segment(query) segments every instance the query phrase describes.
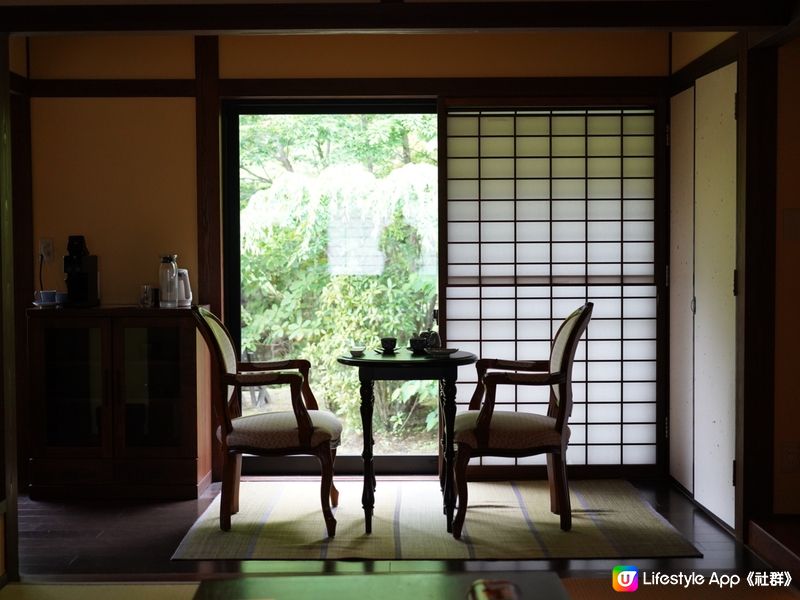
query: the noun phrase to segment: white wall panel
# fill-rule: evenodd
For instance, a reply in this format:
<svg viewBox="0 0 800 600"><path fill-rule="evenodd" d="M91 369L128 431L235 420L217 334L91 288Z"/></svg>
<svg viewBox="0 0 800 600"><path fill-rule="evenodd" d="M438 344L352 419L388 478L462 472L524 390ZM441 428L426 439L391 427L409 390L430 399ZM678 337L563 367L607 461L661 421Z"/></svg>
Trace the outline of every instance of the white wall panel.
<svg viewBox="0 0 800 600"><path fill-rule="evenodd" d="M735 450L735 299L732 293L735 262L736 202L736 141L735 102L737 67L734 63L696 81L695 224L695 294L697 301L695 327L695 499L730 525L734 524L734 492L731 473Z"/></svg>

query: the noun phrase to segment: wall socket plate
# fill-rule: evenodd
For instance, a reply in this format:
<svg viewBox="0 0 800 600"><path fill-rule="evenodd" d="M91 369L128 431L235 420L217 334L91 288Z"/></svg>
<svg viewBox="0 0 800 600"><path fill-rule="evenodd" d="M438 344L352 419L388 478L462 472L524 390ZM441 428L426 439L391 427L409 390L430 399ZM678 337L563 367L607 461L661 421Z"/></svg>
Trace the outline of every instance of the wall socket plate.
<svg viewBox="0 0 800 600"><path fill-rule="evenodd" d="M39 250L40 256L44 257L44 262L52 262L54 258L54 251L53 242L52 238L40 238L39 243Z"/></svg>

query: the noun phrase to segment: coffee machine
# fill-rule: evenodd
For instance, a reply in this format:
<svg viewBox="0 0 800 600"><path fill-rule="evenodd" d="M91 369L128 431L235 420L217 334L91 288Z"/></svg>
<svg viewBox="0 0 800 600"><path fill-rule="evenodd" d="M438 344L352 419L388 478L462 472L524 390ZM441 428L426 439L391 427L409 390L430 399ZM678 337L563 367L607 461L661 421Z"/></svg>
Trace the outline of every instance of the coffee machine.
<svg viewBox="0 0 800 600"><path fill-rule="evenodd" d="M68 238L67 250L68 255L64 257L64 271L68 297L66 306L83 307L90 307L99 305L99 287L98 256L90 255L83 235L73 235Z"/></svg>

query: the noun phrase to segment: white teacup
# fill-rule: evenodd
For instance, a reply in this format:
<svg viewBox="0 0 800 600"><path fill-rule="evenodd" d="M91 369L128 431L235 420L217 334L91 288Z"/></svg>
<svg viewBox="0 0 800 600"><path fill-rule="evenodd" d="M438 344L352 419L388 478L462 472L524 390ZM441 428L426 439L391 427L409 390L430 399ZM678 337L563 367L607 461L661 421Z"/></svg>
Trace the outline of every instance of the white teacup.
<svg viewBox="0 0 800 600"><path fill-rule="evenodd" d="M56 301L56 290L38 290L34 292L35 303L36 302L39 304L54 304Z"/></svg>

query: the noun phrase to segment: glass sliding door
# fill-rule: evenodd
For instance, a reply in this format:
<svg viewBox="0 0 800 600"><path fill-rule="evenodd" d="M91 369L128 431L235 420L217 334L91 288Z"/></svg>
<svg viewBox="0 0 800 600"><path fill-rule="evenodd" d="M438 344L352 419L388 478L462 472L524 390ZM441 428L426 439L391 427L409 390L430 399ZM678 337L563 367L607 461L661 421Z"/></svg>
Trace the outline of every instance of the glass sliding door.
<svg viewBox="0 0 800 600"><path fill-rule="evenodd" d="M238 299L234 303L239 324L238 331L243 359L257 361L305 358L312 362L312 387L322 407L333 411L345 422L343 442L338 455L362 453L358 371L338 364L336 358L354 344L363 344L372 352L382 336L394 336L404 345L413 333L433 327L432 315L438 301L438 209L437 122L433 104L300 104L292 105L238 105L228 120L229 157L233 154L238 205L226 214L239 222L235 244ZM433 382L377 382L374 423L376 454L424 455L437 453L438 391ZM291 410L287 388L249 389L242 400L245 413L269 410Z"/></svg>

